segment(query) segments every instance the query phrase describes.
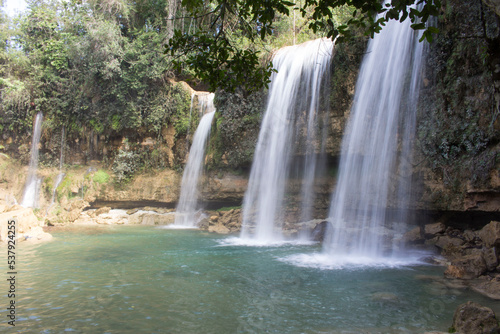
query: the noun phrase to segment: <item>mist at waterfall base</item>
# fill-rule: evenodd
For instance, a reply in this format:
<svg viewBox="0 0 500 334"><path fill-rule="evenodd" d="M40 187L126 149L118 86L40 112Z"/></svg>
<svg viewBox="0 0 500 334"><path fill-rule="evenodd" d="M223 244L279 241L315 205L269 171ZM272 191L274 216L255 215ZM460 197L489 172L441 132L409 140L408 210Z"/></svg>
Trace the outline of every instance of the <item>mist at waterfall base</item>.
<svg viewBox="0 0 500 334"><path fill-rule="evenodd" d="M196 228L202 215L201 209L198 205L199 195L199 184L203 171L205 156L205 149L210 133L212 120L215 114L215 109L213 105L213 94L211 94L208 101L203 100L200 104L202 112L207 112L201 119L199 124L194 134L193 141L189 154L188 160L184 171L181 183L181 192L175 215L175 223L167 228Z"/></svg>
<svg viewBox="0 0 500 334"><path fill-rule="evenodd" d="M498 314L499 304L468 289L459 289L443 280L443 268L436 266L416 266L409 268L378 268L370 267L342 270L325 270L298 267L280 260L301 251L318 252L320 245L303 246L259 247L219 246L222 236L197 230L170 230L149 226L70 226L52 231L54 242L39 244L21 243L21 283L16 290L16 330L21 333L215 333L219 334L248 333L317 333L348 334L361 333L382 334L421 333L434 330L447 331L452 321L454 311L458 305L470 300L492 308ZM0 317L6 318L8 309L0 308Z"/></svg>
<svg viewBox="0 0 500 334"><path fill-rule="evenodd" d="M38 162L39 142L40 142L43 119L43 115L40 111L36 116L33 131L33 135L31 147L30 160L28 175L25 184L25 188L23 192L23 197L21 203L22 206L26 207L37 208L38 206L38 198L42 179L37 176Z"/></svg>
<svg viewBox="0 0 500 334"><path fill-rule="evenodd" d="M299 167L303 176L301 218L309 221L311 214L310 209L314 200L313 186L317 162L316 157L322 153L324 137L319 129L319 112L326 75L329 71L333 47L332 41L328 39L317 39L303 44L280 49L273 58L273 65L277 72L272 75L269 89L267 106L264 115L255 152L248 184L243 203L243 218L241 238L231 240L237 244L264 245L277 244L286 242L282 229L282 223L284 219L285 199L287 180L292 168L292 157L299 148L299 143L304 143L302 149L306 157L304 165Z"/></svg>
<svg viewBox="0 0 500 334"><path fill-rule="evenodd" d="M405 249L401 239L407 228L407 210L410 203L411 185L411 153L415 129L416 103L418 99L422 58L425 43L418 43L419 35L409 27L409 22L400 23L392 19L374 39L369 41L368 49L362 63L356 87L353 107L343 140L337 184L331 202L327 231L323 245L323 252L318 254L304 254L292 256L288 260L298 265L337 268L353 265L386 266L394 266L417 263L423 254ZM387 214L391 204L397 208L396 214Z"/></svg>

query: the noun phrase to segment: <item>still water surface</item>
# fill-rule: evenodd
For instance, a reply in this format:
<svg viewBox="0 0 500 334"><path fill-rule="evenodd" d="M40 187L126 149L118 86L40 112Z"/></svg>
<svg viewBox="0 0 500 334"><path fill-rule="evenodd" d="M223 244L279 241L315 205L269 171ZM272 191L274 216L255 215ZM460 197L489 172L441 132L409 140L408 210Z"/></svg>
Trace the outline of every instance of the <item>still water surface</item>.
<svg viewBox="0 0 500 334"><path fill-rule="evenodd" d="M423 265L380 268L360 267L329 270L296 266L285 259L298 254L311 254L320 251L319 245L286 245L278 247L250 247L242 245L225 245L226 237L195 230L170 230L151 227L111 226L52 231L55 241L37 245L22 244L18 246L17 317L15 331L21 333L271 333L420 333L431 330L446 331L451 324L454 308L470 299L500 310L493 302L470 291L447 286L442 282L443 268ZM2 332L13 331L6 324L6 309L1 307ZM7 284L2 282L2 300L7 301Z"/></svg>

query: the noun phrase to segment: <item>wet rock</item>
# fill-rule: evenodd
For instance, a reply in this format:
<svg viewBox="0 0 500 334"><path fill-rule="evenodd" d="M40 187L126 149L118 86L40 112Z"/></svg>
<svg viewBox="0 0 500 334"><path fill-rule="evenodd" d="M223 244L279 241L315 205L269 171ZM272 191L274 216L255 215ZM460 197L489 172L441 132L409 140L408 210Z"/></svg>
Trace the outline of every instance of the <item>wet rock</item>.
<svg viewBox="0 0 500 334"><path fill-rule="evenodd" d="M439 222L437 223L424 225L424 233L426 238L431 238L437 235L438 234L444 233L446 229L446 227L443 223Z"/></svg>
<svg viewBox="0 0 500 334"><path fill-rule="evenodd" d="M457 247L462 246L465 242L465 241L459 238L453 237L446 235L444 236L439 236L436 243L435 242L435 246L442 249L449 248L450 246L454 246Z"/></svg>
<svg viewBox="0 0 500 334"><path fill-rule="evenodd" d="M218 215L214 215L210 217L210 221L215 222L217 222L219 218L219 217Z"/></svg>
<svg viewBox="0 0 500 334"><path fill-rule="evenodd" d="M226 234L230 233L230 229L225 226L219 223L219 224L209 226L208 229L209 232L212 232L222 234Z"/></svg>
<svg viewBox="0 0 500 334"><path fill-rule="evenodd" d="M107 214L112 209L109 207L103 207L98 209L94 212L95 217L96 216L98 216L102 214Z"/></svg>
<svg viewBox="0 0 500 334"><path fill-rule="evenodd" d="M491 248L484 248L482 254L486 264L488 271L494 271L499 264L497 253L497 249L495 247Z"/></svg>
<svg viewBox="0 0 500 334"><path fill-rule="evenodd" d="M453 328L457 333L470 334L487 334L499 333L500 329L498 325L498 321L493 311L489 308L470 301L459 306L454 313L453 322Z"/></svg>
<svg viewBox="0 0 500 334"><path fill-rule="evenodd" d="M451 278L468 279L472 279L476 278L480 276L487 271L486 263L484 259L480 253L476 253L453 260L444 273L445 277Z"/></svg>
<svg viewBox="0 0 500 334"><path fill-rule="evenodd" d="M166 225L173 224L175 220L175 214L159 214L155 212L147 211L138 211L128 217L128 223L132 224L151 225Z"/></svg>
<svg viewBox="0 0 500 334"><path fill-rule="evenodd" d="M474 244L476 244L478 240L478 238L477 233L471 230L465 230L463 234L464 240L469 243Z"/></svg>
<svg viewBox="0 0 500 334"><path fill-rule="evenodd" d="M37 227L30 229L30 231L21 235L20 236L20 240L23 241L27 241L33 243L48 241L52 240L52 235L43 231L42 227L38 226Z"/></svg>
<svg viewBox="0 0 500 334"><path fill-rule="evenodd" d="M387 292L380 292L376 293L373 293L371 297L373 301L382 302L399 302L399 299L397 295L393 293Z"/></svg>
<svg viewBox="0 0 500 334"><path fill-rule="evenodd" d="M473 290L479 293L488 297L496 300L500 300L500 274L495 277L483 277L479 279L472 282L471 287Z"/></svg>
<svg viewBox="0 0 500 334"><path fill-rule="evenodd" d="M479 237L483 241L485 246L488 247L500 246L500 222L494 221L492 221L481 229L478 233Z"/></svg>
<svg viewBox="0 0 500 334"><path fill-rule="evenodd" d="M319 223L312 229L311 236L311 237L313 241L322 242L324 239L325 234L328 223L327 221L323 221Z"/></svg>

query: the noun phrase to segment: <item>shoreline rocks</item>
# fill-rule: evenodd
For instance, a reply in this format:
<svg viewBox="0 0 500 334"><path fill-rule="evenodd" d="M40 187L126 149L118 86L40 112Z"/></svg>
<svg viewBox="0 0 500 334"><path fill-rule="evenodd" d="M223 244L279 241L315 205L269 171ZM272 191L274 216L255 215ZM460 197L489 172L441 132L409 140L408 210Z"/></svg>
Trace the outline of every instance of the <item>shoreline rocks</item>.
<svg viewBox="0 0 500 334"><path fill-rule="evenodd" d="M451 279L457 279L465 281L473 290L490 298L500 300L500 222L496 221L492 221L481 229L476 231L470 230L463 231L449 227L446 228L442 223L429 224L422 227L418 227L406 233L404 237L407 243L418 246L431 247L440 252L443 257L445 257L447 267L444 273L445 277Z"/></svg>
<svg viewBox="0 0 500 334"><path fill-rule="evenodd" d="M40 242L52 240L52 235L43 231L42 226L44 221L40 221L34 213L32 208L25 208L19 205L15 205L8 207L2 205L0 213L0 241L5 242L9 241L8 227L9 223L12 219L16 219L16 241L21 242L25 241L34 242Z"/></svg>
<svg viewBox="0 0 500 334"><path fill-rule="evenodd" d="M454 314L453 319L453 325L449 332L468 334L495 334L500 333L500 328L494 312L489 308L474 302L469 301L469 302L459 305Z"/></svg>

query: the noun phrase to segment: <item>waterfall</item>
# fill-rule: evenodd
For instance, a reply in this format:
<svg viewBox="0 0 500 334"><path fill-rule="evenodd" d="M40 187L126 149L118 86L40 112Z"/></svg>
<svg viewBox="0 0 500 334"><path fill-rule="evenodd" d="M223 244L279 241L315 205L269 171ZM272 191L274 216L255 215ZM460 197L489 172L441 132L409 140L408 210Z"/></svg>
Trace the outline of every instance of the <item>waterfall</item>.
<svg viewBox="0 0 500 334"><path fill-rule="evenodd" d="M41 184L41 178L37 178L38 158L38 148L41 136L42 125L43 119L43 115L40 111L36 117L34 127L31 148L31 152L29 169L22 200L21 203L22 206L27 207L38 208L38 200L39 192Z"/></svg>
<svg viewBox="0 0 500 334"><path fill-rule="evenodd" d="M65 132L65 127L63 126L61 130L60 154L59 169L59 173L57 177L52 190L52 194L50 204L47 208L46 211L45 215L47 215L50 209L53 205L55 203L56 193L58 187L64 178L65 174L62 170L63 169L64 159L64 154Z"/></svg>
<svg viewBox="0 0 500 334"><path fill-rule="evenodd" d="M244 240L248 238L264 243L280 241L284 239L282 228L284 220L286 184L292 168L294 155L301 151L305 156L305 162L299 174L302 178L302 202L306 204L300 216L305 217L310 216L311 199L313 195L312 187L316 168L316 157L323 147L323 142L318 130L318 114L320 103L321 91L326 81L325 77L329 70L333 47L332 41L328 39L318 39L303 44L279 49L273 60L273 65L277 72L272 75L269 90L267 106L264 115L254 157L248 185L243 204L243 223L241 236Z"/></svg>
<svg viewBox="0 0 500 334"><path fill-rule="evenodd" d="M213 94L209 94L211 99L210 103L211 109L206 108L207 113L204 114L194 134L193 141L189 154L188 160L183 175L181 185L181 192L178 204L176 209L175 222L174 226L191 227L196 227L200 217L198 202L199 194L198 185L203 169L205 154L205 147L210 134L212 120L216 111L213 105Z"/></svg>
<svg viewBox="0 0 500 334"><path fill-rule="evenodd" d="M419 34L411 29L409 19L401 23L392 19L375 38L369 42L367 52L363 60L356 87L352 111L343 140L337 185L331 201L327 233L323 250L337 259L367 259L388 258L395 255L398 226L406 221L406 211L410 200L411 180L411 151L414 138L416 105L420 84L420 75L424 44L418 42ZM389 207L401 209L397 215L389 214Z"/></svg>
<svg viewBox="0 0 500 334"><path fill-rule="evenodd" d="M210 93L206 94L199 94L198 97L199 111L199 115L200 117L210 112L215 109L214 104L214 93Z"/></svg>

